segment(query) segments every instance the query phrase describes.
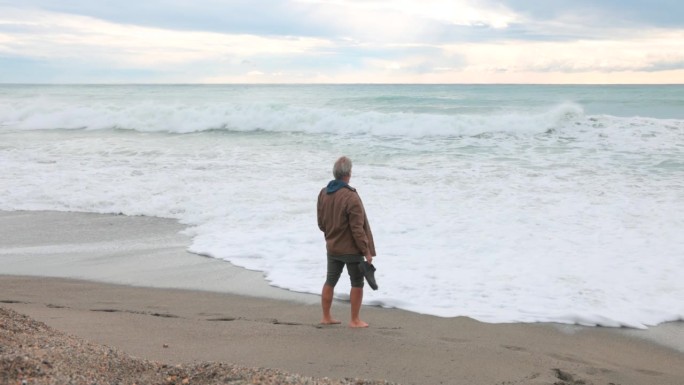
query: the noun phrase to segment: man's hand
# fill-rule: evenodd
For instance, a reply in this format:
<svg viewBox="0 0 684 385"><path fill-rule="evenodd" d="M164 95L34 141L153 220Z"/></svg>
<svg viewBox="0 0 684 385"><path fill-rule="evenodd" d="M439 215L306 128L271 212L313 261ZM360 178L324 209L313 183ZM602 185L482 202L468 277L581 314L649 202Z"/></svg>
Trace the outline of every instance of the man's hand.
<svg viewBox="0 0 684 385"><path fill-rule="evenodd" d="M366 261L370 264L372 264L373 256L369 253L365 255L365 257Z"/></svg>

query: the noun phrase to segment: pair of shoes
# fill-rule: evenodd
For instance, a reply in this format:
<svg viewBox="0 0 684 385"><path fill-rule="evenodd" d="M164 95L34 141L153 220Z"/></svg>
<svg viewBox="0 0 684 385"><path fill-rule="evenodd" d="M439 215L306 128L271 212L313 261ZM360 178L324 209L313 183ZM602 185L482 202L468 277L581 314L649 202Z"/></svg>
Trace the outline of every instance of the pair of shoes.
<svg viewBox="0 0 684 385"><path fill-rule="evenodd" d="M368 283L373 290L377 290L378 288L374 275L376 268L371 264L366 261L362 261L364 262L359 263L359 268L364 275Z"/></svg>

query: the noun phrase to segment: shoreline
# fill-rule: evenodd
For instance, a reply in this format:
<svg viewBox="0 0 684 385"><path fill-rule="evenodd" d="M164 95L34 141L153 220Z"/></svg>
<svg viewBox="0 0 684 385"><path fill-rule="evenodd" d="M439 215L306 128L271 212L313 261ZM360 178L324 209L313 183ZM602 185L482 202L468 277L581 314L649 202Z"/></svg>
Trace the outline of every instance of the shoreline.
<svg viewBox="0 0 684 385"><path fill-rule="evenodd" d="M0 274L82 279L98 282L160 288L172 288L220 292L309 303L320 302L317 295L296 292L270 286L261 272L244 269L228 262L187 252L191 237L181 233L186 227L175 220L155 217L56 211L0 211L0 232L4 239L0 241L0 258L5 262L0 267Z"/></svg>
<svg viewBox="0 0 684 385"><path fill-rule="evenodd" d="M174 364L213 361L279 369L314 377L381 379L405 384L474 383L575 384L580 382L632 384L654 383L679 385L684 382L684 335L682 322L663 324L645 331L553 324L486 324L465 317L443 318L364 305L362 316L372 326L367 330L353 330L342 326L320 327L319 296L292 292L269 286L261 273L237 268L229 263L186 252L189 238L179 233L184 227L171 219L44 211L0 211L0 305L30 316L57 329L100 344L113 346L135 356ZM348 304L337 300L332 309L337 318L346 319ZM557 370L571 377L559 378Z"/></svg>
<svg viewBox="0 0 684 385"><path fill-rule="evenodd" d="M320 304L320 295L297 292L269 285L262 272L249 270L234 265L229 262L188 252L190 237L181 233L187 227L172 219L155 217L56 211L0 211L0 233L5 236L0 242L0 275L52 277L143 287L195 290L291 301L306 304ZM647 329L611 328L605 329L652 341L684 353L684 320L658 324ZM562 329L603 327L548 323ZM335 303L345 303L345 300L335 299ZM363 309L375 306L364 304Z"/></svg>

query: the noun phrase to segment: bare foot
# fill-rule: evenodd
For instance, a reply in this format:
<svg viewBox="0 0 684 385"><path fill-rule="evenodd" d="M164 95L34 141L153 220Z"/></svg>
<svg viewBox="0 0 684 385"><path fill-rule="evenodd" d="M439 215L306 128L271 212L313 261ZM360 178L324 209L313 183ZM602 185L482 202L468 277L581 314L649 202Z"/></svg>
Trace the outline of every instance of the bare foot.
<svg viewBox="0 0 684 385"><path fill-rule="evenodd" d="M326 320L325 318L321 320L320 324L327 325L341 324L341 321L334 319L331 318L327 319Z"/></svg>
<svg viewBox="0 0 684 385"><path fill-rule="evenodd" d="M357 321L350 321L349 323L349 327L352 328L366 328L370 325L369 324L360 320L355 320Z"/></svg>

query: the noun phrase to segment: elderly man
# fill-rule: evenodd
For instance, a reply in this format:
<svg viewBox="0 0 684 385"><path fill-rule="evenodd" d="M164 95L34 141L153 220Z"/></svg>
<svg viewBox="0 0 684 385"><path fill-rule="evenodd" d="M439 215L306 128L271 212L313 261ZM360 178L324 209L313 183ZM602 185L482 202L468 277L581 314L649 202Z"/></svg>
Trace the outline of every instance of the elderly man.
<svg viewBox="0 0 684 385"><path fill-rule="evenodd" d="M358 317L363 297L364 275L360 268L360 263L365 260L370 264L376 254L372 235L362 202L357 192L349 183L351 177L352 163L348 157L341 157L334 163L333 172L334 179L326 187L322 189L318 197L317 208L318 226L325 236L327 253L327 278L322 290L322 307L323 313L322 324L337 324L341 322L332 318L330 312L333 300L334 288L345 265L350 278L352 287L350 292L351 314L350 327L361 328L369 326Z"/></svg>

